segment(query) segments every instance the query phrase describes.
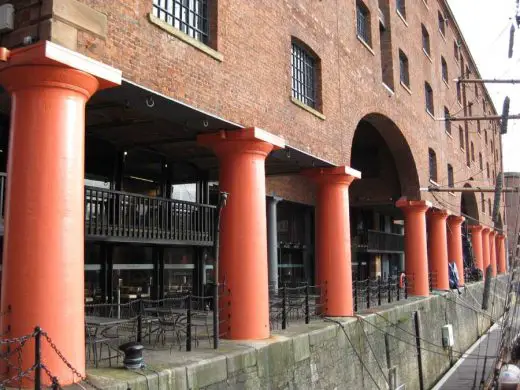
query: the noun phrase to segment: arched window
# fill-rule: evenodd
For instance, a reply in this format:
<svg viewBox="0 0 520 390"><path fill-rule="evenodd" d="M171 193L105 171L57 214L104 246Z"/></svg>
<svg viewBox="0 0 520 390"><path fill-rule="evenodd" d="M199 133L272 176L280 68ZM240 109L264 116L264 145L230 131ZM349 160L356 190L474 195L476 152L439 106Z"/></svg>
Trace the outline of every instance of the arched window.
<svg viewBox="0 0 520 390"><path fill-rule="evenodd" d="M446 24L445 19L441 12L439 10L438 15L438 22L439 30L444 37L445 35L445 26Z"/></svg>
<svg viewBox="0 0 520 390"><path fill-rule="evenodd" d="M357 36L361 39L367 44L371 47L371 29L370 12L368 8L361 0L357 0L356 3L357 30Z"/></svg>
<svg viewBox="0 0 520 390"><path fill-rule="evenodd" d="M434 149L429 148L428 153L429 151L429 177L431 181L437 182L437 166L436 155L435 151L432 150Z"/></svg>
<svg viewBox="0 0 520 390"><path fill-rule="evenodd" d="M429 34L425 26L423 25L421 25L422 35L422 43L424 52L429 56L430 56L430 39Z"/></svg>
<svg viewBox="0 0 520 390"><path fill-rule="evenodd" d="M451 134L451 121L449 120L450 116L450 114L449 110L445 105L444 109L445 123L445 130L450 136Z"/></svg>
<svg viewBox="0 0 520 390"><path fill-rule="evenodd" d="M441 60L442 78L444 82L448 83L448 66L445 59L441 55Z"/></svg>
<svg viewBox="0 0 520 390"><path fill-rule="evenodd" d="M448 187L454 187L454 175L453 168L451 164L449 164L447 165L448 181Z"/></svg>
<svg viewBox="0 0 520 390"><path fill-rule="evenodd" d="M434 108L433 91L429 83L425 81L425 103L427 112L428 112L432 115L434 115Z"/></svg>
<svg viewBox="0 0 520 390"><path fill-rule="evenodd" d="M397 0L396 2L396 6L397 10L401 16L405 19L406 19L406 7L405 0Z"/></svg>

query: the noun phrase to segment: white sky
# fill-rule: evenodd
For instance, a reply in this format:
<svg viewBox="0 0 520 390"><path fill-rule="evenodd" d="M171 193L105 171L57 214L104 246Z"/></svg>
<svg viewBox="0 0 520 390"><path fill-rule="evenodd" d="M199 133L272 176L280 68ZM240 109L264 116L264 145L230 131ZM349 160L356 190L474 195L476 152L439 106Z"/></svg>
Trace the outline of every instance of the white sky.
<svg viewBox="0 0 520 390"><path fill-rule="evenodd" d="M516 0L447 0L461 29L465 39L476 62L482 78L513 79L520 79L520 30L516 31L513 59L508 59L509 35L509 30L514 21ZM510 120L508 124L508 133L502 137L504 172L513 171L520 172L520 120ZM515 85L505 84L486 84L499 115L502 111L503 101L506 95L511 98L510 114L520 114L520 84Z"/></svg>

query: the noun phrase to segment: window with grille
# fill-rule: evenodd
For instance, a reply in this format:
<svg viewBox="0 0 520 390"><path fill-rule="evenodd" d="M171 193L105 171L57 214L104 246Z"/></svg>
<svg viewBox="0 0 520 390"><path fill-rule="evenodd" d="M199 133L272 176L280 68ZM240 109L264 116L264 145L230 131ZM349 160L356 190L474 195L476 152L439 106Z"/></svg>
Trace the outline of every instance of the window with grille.
<svg viewBox="0 0 520 390"><path fill-rule="evenodd" d="M437 181L437 168L436 153L431 148L428 150L429 154L429 179L435 182Z"/></svg>
<svg viewBox="0 0 520 390"><path fill-rule="evenodd" d="M451 135L451 128L450 113L448 108L446 107L444 107L444 115L446 120L445 121L445 131L449 134Z"/></svg>
<svg viewBox="0 0 520 390"><path fill-rule="evenodd" d="M438 15L438 23L439 29L442 35L445 36L445 26L446 24L445 19L441 12L439 10Z"/></svg>
<svg viewBox="0 0 520 390"><path fill-rule="evenodd" d="M442 74L442 78L447 84L448 80L448 67L445 59L443 58L445 57L441 57L441 64Z"/></svg>
<svg viewBox="0 0 520 390"><path fill-rule="evenodd" d="M448 176L448 187L454 187L454 174L452 165L448 164L447 166Z"/></svg>
<svg viewBox="0 0 520 390"><path fill-rule="evenodd" d="M399 50L400 75L400 80L405 86L409 88L410 87L409 70L409 64L407 56L406 56L402 50Z"/></svg>
<svg viewBox="0 0 520 390"><path fill-rule="evenodd" d="M362 39L366 43L370 46L371 44L371 31L370 14L369 10L364 3L359 0L356 3L357 27L357 33L358 37Z"/></svg>
<svg viewBox="0 0 520 390"><path fill-rule="evenodd" d="M434 115L434 108L433 95L433 91L429 83L425 82L425 98L426 110L432 115Z"/></svg>
<svg viewBox="0 0 520 390"><path fill-rule="evenodd" d="M207 45L209 38L208 1L209 0L153 0L153 15L183 32L189 36Z"/></svg>
<svg viewBox="0 0 520 390"><path fill-rule="evenodd" d="M317 83L317 58L301 45L293 41L292 44L291 67L292 83L292 96L306 105L313 108L317 108L317 95L316 91Z"/></svg>
<svg viewBox="0 0 520 390"><path fill-rule="evenodd" d="M459 126L459 137L460 149L464 150L464 132L462 126Z"/></svg>
<svg viewBox="0 0 520 390"><path fill-rule="evenodd" d="M396 2L396 6L397 10L401 15L402 17L406 19L406 7L405 0L397 0Z"/></svg>
<svg viewBox="0 0 520 390"><path fill-rule="evenodd" d="M423 49L428 56L430 55L430 41L429 34L424 25L420 25L422 26L422 43Z"/></svg>

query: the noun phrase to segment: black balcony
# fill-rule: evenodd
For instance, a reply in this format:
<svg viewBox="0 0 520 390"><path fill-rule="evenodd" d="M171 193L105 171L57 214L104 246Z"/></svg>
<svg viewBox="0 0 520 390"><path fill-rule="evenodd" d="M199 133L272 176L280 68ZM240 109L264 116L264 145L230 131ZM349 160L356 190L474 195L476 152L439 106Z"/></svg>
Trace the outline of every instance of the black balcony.
<svg viewBox="0 0 520 390"><path fill-rule="evenodd" d="M216 207L212 205L195 203L163 198L153 197L124 192L85 186L85 239L91 241L102 241L138 243L191 245L209 246L213 245L214 220ZM6 177L6 173L0 173L0 201L1 223L0 234L3 234Z"/></svg>
<svg viewBox="0 0 520 390"><path fill-rule="evenodd" d="M400 234L390 233L372 230L366 230L361 232L357 232L352 241L352 243L358 252L377 253L404 253L404 236Z"/></svg>

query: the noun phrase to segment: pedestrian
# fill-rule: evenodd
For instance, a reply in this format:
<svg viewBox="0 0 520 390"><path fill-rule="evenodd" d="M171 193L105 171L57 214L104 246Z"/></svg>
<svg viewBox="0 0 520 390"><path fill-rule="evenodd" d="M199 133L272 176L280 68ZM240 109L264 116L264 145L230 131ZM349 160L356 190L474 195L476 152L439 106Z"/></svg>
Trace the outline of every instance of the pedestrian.
<svg viewBox="0 0 520 390"><path fill-rule="evenodd" d="M449 275L449 285L451 289L456 289L460 295L462 293L459 289L459 277L457 267L454 260L452 259L450 260L449 261L448 267Z"/></svg>

